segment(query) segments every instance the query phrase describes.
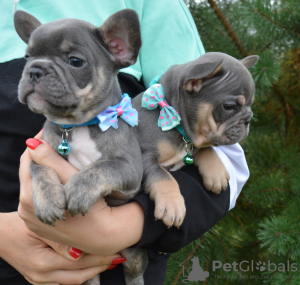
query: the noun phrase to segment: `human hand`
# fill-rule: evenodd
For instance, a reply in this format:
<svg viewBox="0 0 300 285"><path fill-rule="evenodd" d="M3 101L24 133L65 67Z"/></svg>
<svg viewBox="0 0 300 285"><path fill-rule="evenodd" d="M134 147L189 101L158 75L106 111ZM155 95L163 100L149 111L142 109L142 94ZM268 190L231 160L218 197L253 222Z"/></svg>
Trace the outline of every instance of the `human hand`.
<svg viewBox="0 0 300 285"><path fill-rule="evenodd" d="M27 229L25 225L16 212L0 214L1 228L0 232L1 236L0 248L1 256L4 259L23 275L27 281L33 284L81 284L107 269L115 263L121 263L120 255L102 256L98 256L87 254L81 254L77 261L69 255L69 247L52 242L48 240L42 239ZM58 250L60 254L56 252Z"/></svg>
<svg viewBox="0 0 300 285"><path fill-rule="evenodd" d="M41 223L35 214L33 205L32 190L32 182L29 167L31 158L37 163L51 168L55 170L64 185L70 177L78 171L57 153L46 142L33 139L30 139L31 146L24 153L21 158L20 171L20 202L18 210L19 215L24 221L28 229L40 236L57 242L63 244L71 245L84 251L89 253L101 255L111 255L138 242L142 234L144 222L143 210L137 202L133 202L119 207L112 208L108 207L103 197L97 202L86 216L77 215L73 217L66 211L66 221L57 221L53 227ZM41 133L36 138L41 139Z"/></svg>

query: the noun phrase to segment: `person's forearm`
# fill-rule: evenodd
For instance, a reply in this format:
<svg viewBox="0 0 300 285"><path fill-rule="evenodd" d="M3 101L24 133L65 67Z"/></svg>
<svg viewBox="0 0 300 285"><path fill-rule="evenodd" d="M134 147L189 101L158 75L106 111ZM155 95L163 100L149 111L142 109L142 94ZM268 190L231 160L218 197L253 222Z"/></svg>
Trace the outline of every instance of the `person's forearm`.
<svg viewBox="0 0 300 285"><path fill-rule="evenodd" d="M10 224L10 216L11 216L17 213L16 212L12 213L0 213L0 226L1 224L0 231L0 237L1 235L0 242L0 257L3 259L5 259L5 249L9 246L7 242L10 238L9 231L10 233L13 228L12 225L8 225Z"/></svg>
<svg viewBox="0 0 300 285"><path fill-rule="evenodd" d="M72 217L67 213L66 215L67 221L57 221L54 227L41 223L37 218L33 221L32 216L28 217L26 212L19 208L19 213L24 220L28 228L37 234L45 238L64 244L75 247L89 253L101 255L108 255L113 254L138 242L142 235L144 220L143 210L137 202L130 203L119 207L112 208L103 206L103 203L99 202L92 209L85 217L79 215Z"/></svg>

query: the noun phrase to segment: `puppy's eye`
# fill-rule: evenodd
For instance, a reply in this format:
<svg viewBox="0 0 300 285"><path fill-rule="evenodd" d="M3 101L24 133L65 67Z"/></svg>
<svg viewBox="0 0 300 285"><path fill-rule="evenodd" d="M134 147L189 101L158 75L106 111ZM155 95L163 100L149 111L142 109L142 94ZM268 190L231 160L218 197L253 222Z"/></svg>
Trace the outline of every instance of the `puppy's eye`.
<svg viewBox="0 0 300 285"><path fill-rule="evenodd" d="M223 104L223 108L227 111L231 111L236 109L237 105L235 104Z"/></svg>
<svg viewBox="0 0 300 285"><path fill-rule="evenodd" d="M29 60L30 56L28 55L26 55L24 56L25 60Z"/></svg>
<svg viewBox="0 0 300 285"><path fill-rule="evenodd" d="M71 66L79 68L83 66L85 62L82 60L78 58L74 57L70 57L68 63L69 61L69 63Z"/></svg>

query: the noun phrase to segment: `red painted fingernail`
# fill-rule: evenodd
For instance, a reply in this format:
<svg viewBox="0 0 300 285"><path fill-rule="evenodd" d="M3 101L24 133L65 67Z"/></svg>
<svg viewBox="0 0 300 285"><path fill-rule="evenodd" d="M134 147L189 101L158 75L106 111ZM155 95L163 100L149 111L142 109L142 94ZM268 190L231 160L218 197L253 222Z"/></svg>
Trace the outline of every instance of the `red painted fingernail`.
<svg viewBox="0 0 300 285"><path fill-rule="evenodd" d="M39 146L39 145L43 143L43 142L37 139L33 138L30 138L26 140L26 144L29 148L33 150Z"/></svg>
<svg viewBox="0 0 300 285"><path fill-rule="evenodd" d="M125 262L127 259L123 257L118 257L120 258L116 258L112 261L112 265L115 265Z"/></svg>
<svg viewBox="0 0 300 285"><path fill-rule="evenodd" d="M82 253L82 251L76 248L72 247L71 246L69 253L73 258L77 259Z"/></svg>
<svg viewBox="0 0 300 285"><path fill-rule="evenodd" d="M118 264L112 265L114 264L110 265L107 269L108 270L110 270L116 267L117 265Z"/></svg>

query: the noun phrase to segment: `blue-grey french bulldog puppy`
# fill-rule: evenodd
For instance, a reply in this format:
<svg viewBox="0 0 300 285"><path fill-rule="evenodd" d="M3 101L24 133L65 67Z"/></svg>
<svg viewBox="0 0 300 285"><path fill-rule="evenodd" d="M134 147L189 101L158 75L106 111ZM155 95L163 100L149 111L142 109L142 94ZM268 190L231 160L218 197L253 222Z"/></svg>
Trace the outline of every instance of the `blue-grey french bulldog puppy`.
<svg viewBox="0 0 300 285"><path fill-rule="evenodd" d="M155 218L163 220L166 225L179 227L182 223L186 212L184 201L177 183L167 170L177 170L185 164L193 163L197 165L202 176L206 189L218 193L227 188L229 175L225 167L211 146L229 145L239 142L247 136L249 131L249 124L253 114L250 107L254 100L255 85L248 69L258 61L258 56L250 56L240 61L228 55L221 53L212 52L202 55L197 59L188 63L171 67L167 72L153 81L153 85L143 93L134 98L133 105L139 112L140 121L136 129L142 153L144 174L143 181L145 191L149 193L155 203Z"/></svg>
<svg viewBox="0 0 300 285"><path fill-rule="evenodd" d="M44 114L47 118L43 131L43 139L47 142L73 165L80 170L63 186L56 173L51 169L32 162L30 171L32 175L34 206L37 217L46 224L54 225L56 220L64 220L66 208L72 215L86 214L100 197L105 197L109 205L114 206L124 204L136 195L140 187L143 172L142 167L141 152L133 128L137 123L137 112L132 107L128 96L122 94L117 79L118 70L135 63L141 46L140 26L137 14L132 10L127 9L116 13L107 19L102 26L98 28L87 22L73 19L64 19L42 25L35 17L23 11L17 11L14 18L15 28L22 40L28 44L25 56L28 60L25 66L19 86L19 100L28 105L33 112ZM128 258L124 265L124 273L127 284L144 284L142 275L147 265L147 257L144 250L131 249L121 254ZM99 279L90 280L88 284L99 284Z"/></svg>

